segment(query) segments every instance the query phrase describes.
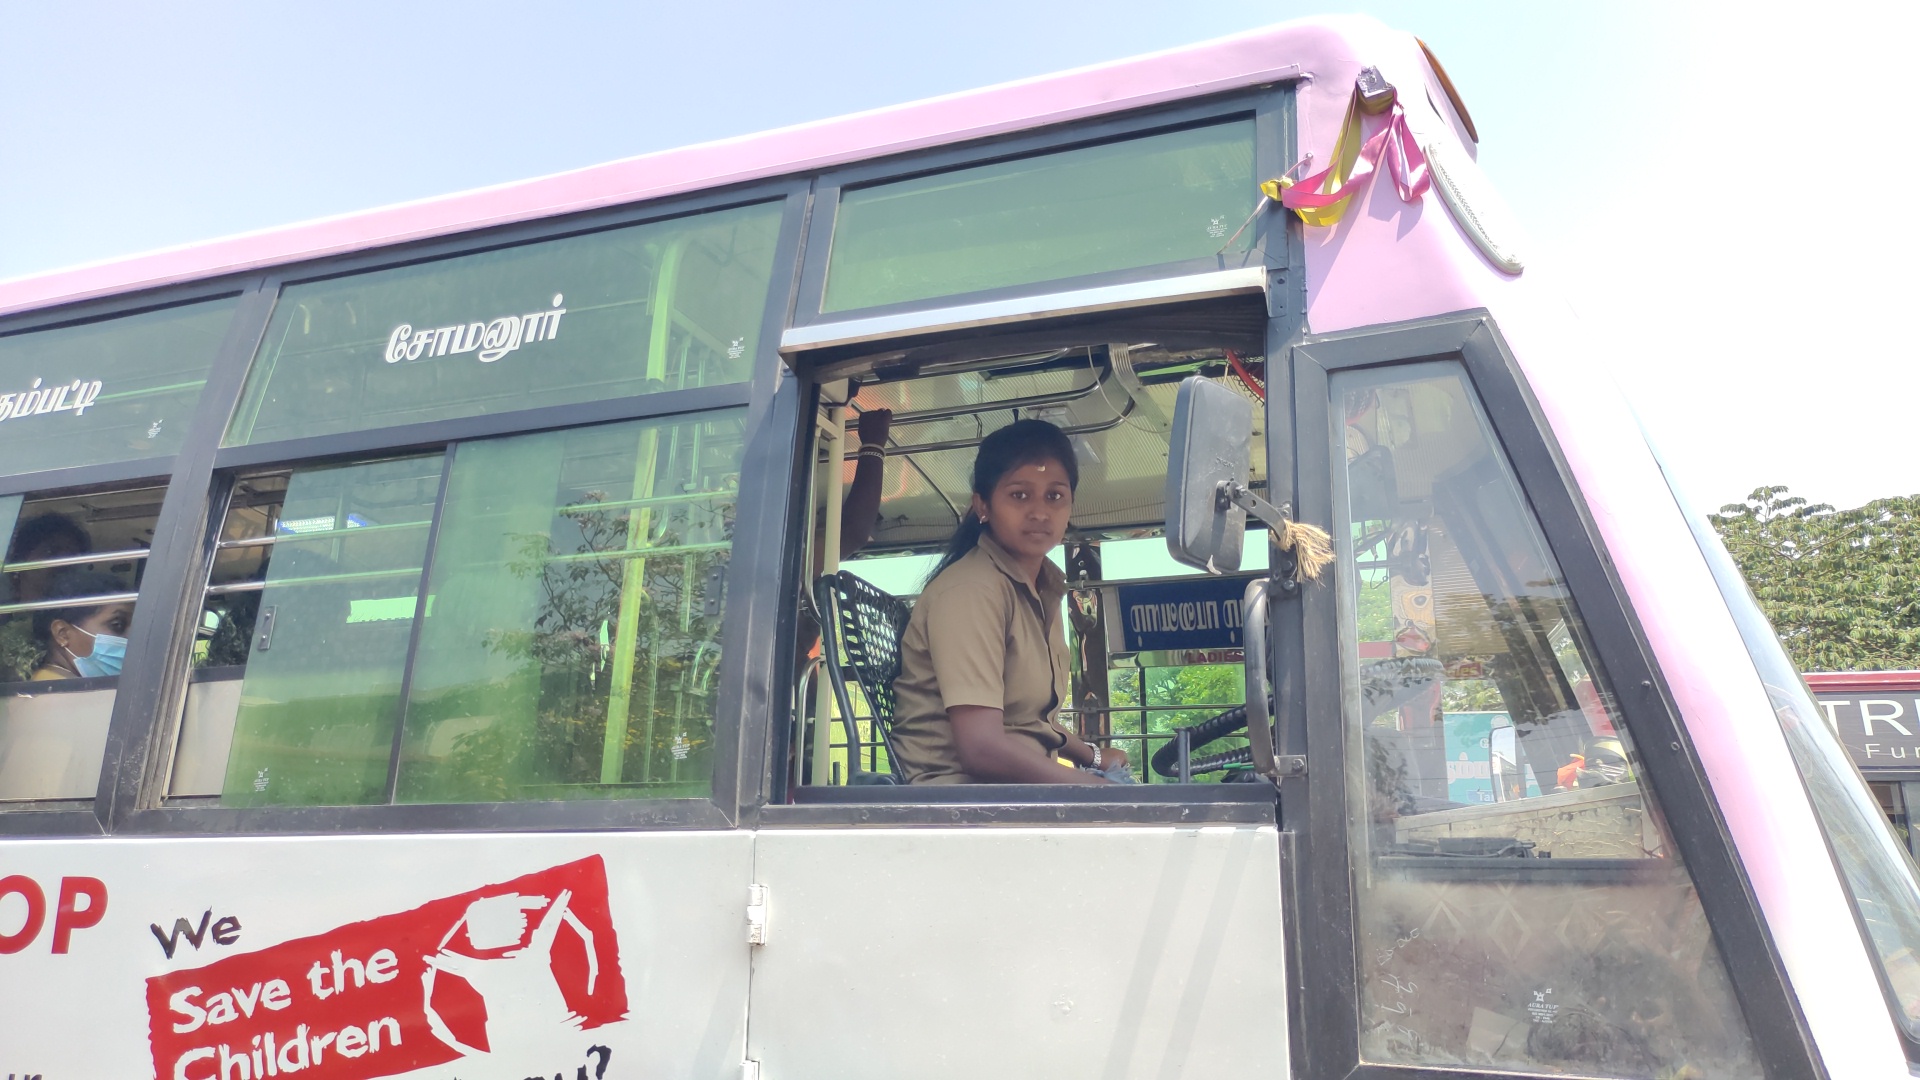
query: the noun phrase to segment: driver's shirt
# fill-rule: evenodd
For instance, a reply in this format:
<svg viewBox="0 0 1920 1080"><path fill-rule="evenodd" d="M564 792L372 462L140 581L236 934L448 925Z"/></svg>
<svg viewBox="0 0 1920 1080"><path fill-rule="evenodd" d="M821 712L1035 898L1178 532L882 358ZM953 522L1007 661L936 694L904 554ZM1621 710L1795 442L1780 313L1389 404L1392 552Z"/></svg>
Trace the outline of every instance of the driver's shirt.
<svg viewBox="0 0 1920 1080"><path fill-rule="evenodd" d="M1066 578L1052 562L1043 563L1038 588L1024 579L1011 557L988 535L982 535L975 550L938 575L917 600L902 640L893 741L903 776L911 783L967 783L976 780L962 770L947 709L958 706L1001 708L1007 732L1034 740L1043 752L1054 756L1068 738L1056 719L1068 692L1068 659L1061 616Z"/></svg>

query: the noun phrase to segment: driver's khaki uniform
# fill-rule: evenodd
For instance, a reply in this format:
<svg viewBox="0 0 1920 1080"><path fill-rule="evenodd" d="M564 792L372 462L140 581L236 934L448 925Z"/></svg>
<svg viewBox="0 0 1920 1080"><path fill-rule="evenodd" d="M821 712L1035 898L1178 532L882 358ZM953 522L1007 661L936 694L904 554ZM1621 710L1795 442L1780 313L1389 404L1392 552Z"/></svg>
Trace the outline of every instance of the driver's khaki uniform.
<svg viewBox="0 0 1920 1080"><path fill-rule="evenodd" d="M1066 591L1064 574L1050 561L1043 564L1038 591L1023 578L1010 556L988 535L982 535L975 550L934 578L916 603L902 640L893 740L903 776L911 783L968 783L976 780L962 770L947 709L960 705L1002 709L1006 731L1032 740L1052 757L1068 740L1056 717L1068 693L1068 660L1060 607Z"/></svg>

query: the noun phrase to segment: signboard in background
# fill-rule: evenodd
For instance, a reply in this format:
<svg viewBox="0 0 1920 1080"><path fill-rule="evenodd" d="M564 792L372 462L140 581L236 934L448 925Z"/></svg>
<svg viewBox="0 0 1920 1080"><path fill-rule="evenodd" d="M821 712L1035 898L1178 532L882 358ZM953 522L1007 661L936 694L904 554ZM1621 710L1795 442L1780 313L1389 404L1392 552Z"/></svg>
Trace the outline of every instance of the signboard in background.
<svg viewBox="0 0 1920 1080"><path fill-rule="evenodd" d="M1805 678L1821 708L1824 718L1845 746L1856 765L1865 773L1901 770L1920 772L1920 672L1809 673Z"/></svg>
<svg viewBox="0 0 1920 1080"><path fill-rule="evenodd" d="M1117 654L1147 651L1238 649L1241 645L1241 599L1252 575L1228 577L1205 576L1166 581L1108 587L1109 650Z"/></svg>
<svg viewBox="0 0 1920 1080"><path fill-rule="evenodd" d="M1461 712L1443 714L1444 741L1447 775L1447 797L1450 802L1471 804L1496 802L1492 768L1492 733L1497 719L1504 727L1508 714L1492 712Z"/></svg>

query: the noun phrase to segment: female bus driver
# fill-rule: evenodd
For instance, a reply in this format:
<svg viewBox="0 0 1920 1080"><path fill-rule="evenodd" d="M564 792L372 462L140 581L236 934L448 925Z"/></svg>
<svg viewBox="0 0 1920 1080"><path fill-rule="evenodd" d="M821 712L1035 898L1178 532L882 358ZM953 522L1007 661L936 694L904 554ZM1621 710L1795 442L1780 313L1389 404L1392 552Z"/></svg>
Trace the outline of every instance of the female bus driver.
<svg viewBox="0 0 1920 1080"><path fill-rule="evenodd" d="M1069 522L1079 471L1069 438L1049 422L1026 419L997 430L981 442L973 470L971 505L913 610L902 640L893 744L905 777L910 783L1108 783L1126 771L1123 750L1090 747L1056 720L1068 692L1068 658L1061 619L1065 577L1046 557L1061 542ZM1062 768L1061 758L1083 769Z"/></svg>

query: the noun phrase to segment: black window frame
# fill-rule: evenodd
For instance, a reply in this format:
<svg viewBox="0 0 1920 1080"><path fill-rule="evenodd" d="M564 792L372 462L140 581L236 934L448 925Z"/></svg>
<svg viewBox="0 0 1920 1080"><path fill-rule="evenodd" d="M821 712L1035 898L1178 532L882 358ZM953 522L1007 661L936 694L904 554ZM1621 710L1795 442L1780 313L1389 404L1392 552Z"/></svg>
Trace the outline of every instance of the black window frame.
<svg viewBox="0 0 1920 1080"><path fill-rule="evenodd" d="M1292 78L1199 98L984 137L763 181L294 261L269 268L0 317L0 334L238 294L239 307L211 368L188 442L172 459L151 459L131 467L0 478L0 493L144 480L168 484L110 726L99 790L90 809L23 806L0 809L0 837L111 835L172 836L562 831L996 821L1012 824L1277 821L1274 795L1190 795L1091 801L1050 792L981 792L965 810L954 800L797 806L774 803L776 735L790 709L790 650L772 646L794 632L798 558L791 531L805 486L795 466L814 387L780 348L784 331L993 300L1029 298L1249 266L1266 272L1269 356L1295 336L1304 310L1303 250L1298 223L1271 211L1255 215L1249 252L819 316L817 308L839 188L1034 156L1239 118L1254 120L1256 174L1277 176L1291 162L1296 143ZM461 440L704 411L743 406L750 437L743 460L736 537L767 538L737 542L730 557L712 797L696 808L643 800L325 807L222 807L166 803L173 749L191 671L186 663L228 478L241 471L442 449ZM785 203L758 348L746 382L233 447L220 446L283 287L773 200ZM1269 455L1281 484L1292 445L1269 425Z"/></svg>
<svg viewBox="0 0 1920 1080"><path fill-rule="evenodd" d="M1759 1059L1772 1079L1819 1077L1825 1073L1778 953L1664 676L1605 551L1597 526L1522 370L1488 311L1476 311L1300 338L1291 349L1300 495L1308 521L1333 508L1333 470L1345 453L1330 396L1330 376L1337 371L1450 360L1460 364L1587 625L1596 665L1609 681L1675 843L1691 875ZM1298 661L1302 693L1293 699L1306 722L1292 726L1287 752L1308 755L1309 773L1281 784L1289 813L1283 826L1303 854L1292 875L1301 982L1321 989L1303 998L1295 1022L1296 1075L1378 1080L1458 1077L1460 1070L1361 1062L1345 762L1346 742L1338 598L1331 588L1303 587L1300 604L1277 607L1274 618L1295 620L1283 638L1303 643Z"/></svg>
<svg viewBox="0 0 1920 1080"><path fill-rule="evenodd" d="M803 571L797 542L811 485L808 446L820 382L842 377L845 358L900 344L979 337L983 331L941 326L942 316L958 307L1007 300L1040 300L1069 293L1248 267L1265 269L1268 357L1283 356L1286 343L1296 337L1304 311L1303 239L1297 220L1266 207L1245 226L1253 237L1245 255L1177 262L821 315L829 248L841 187L874 185L1000 161L1026 158L1243 118L1253 120L1255 175L1276 177L1291 164L1297 143L1294 93L1290 81L1080 123L870 161L822 173L816 183L791 329L826 329L894 316L925 316L929 331L905 330L886 343L852 346L831 343L786 352L782 388L792 417L784 459L765 461L786 483L787 521L774 634L788 642L796 632ZM783 768L791 727L793 658L788 648L773 658L776 669L761 729L745 736L767 755L756 764L761 796L746 821L757 827L947 826L969 823L1015 825L1277 824L1281 796L1269 785L1154 785L1115 791L1044 785L968 785L964 790L904 787L810 788L804 801L787 802ZM1284 423L1267 425L1271 491L1283 502L1291 495L1292 444ZM1012 333L1039 331L1109 316L1046 316L1043 303L1037 317L1022 319ZM1269 362L1269 400L1287 383L1278 363ZM1181 300L1142 301L1140 310Z"/></svg>
<svg viewBox="0 0 1920 1080"><path fill-rule="evenodd" d="M1291 87L1261 87L1038 130L865 161L820 173L814 183L814 211L809 220L791 329L817 329L872 319L1187 275L1262 265L1274 215L1259 211L1247 228L1254 234L1247 252L1173 262L840 311L823 312L827 272L843 189L868 188L968 168L1047 155L1242 119L1254 121L1255 176L1278 176L1292 162L1280 160L1294 145Z"/></svg>
<svg viewBox="0 0 1920 1080"><path fill-rule="evenodd" d="M23 804L0 809L0 837L127 835L177 836L549 831L734 827L741 818L740 729L759 640L752 631L756 574L766 574L755 543L742 539L729 562L712 792L708 799L241 808L167 803L173 751L191 672L187 663L230 478L266 467L309 465L444 449L465 440L732 409L745 412L749 459L769 453L762 444L778 437L779 333L790 308L810 185L789 178L503 226L278 266L270 271L154 290L0 319L0 334L40 329L224 296L239 296L239 308L215 357L185 445L171 458L0 478L0 494L148 481L167 485L112 715L100 783L91 807ZM233 447L220 446L284 287L771 201L783 204L758 347L742 382ZM735 533L740 539L769 535L784 518L770 470L743 470Z"/></svg>
<svg viewBox="0 0 1920 1080"><path fill-rule="evenodd" d="M252 285L251 278L230 275L156 293L125 294L0 318L0 342L28 334L102 322L200 303L242 297ZM64 491L164 483L174 474L177 453L100 464L0 475L0 496L19 494L37 495ZM204 402L213 381L213 371L225 349L225 344L214 358L200 396ZM229 324L229 335L242 320L243 312L237 308Z"/></svg>

